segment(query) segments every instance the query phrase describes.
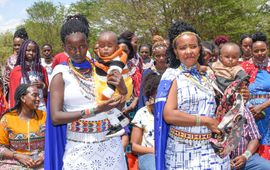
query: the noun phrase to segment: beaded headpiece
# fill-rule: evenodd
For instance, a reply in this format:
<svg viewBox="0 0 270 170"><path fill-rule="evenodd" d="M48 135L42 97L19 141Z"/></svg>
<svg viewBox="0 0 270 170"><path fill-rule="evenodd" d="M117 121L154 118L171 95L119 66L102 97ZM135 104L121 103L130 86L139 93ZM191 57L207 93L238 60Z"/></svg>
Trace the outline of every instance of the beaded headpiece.
<svg viewBox="0 0 270 170"><path fill-rule="evenodd" d="M185 31L181 33L173 39L173 44L175 44L175 41L179 38L184 35L190 34L191 35L195 35L198 39L202 40L201 39L198 34L195 33L190 31Z"/></svg>

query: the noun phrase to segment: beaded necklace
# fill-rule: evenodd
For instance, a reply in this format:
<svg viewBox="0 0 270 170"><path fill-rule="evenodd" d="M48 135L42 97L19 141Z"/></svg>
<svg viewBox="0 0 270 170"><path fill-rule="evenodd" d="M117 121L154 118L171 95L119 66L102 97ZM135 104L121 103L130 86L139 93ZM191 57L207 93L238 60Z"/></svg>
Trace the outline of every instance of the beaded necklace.
<svg viewBox="0 0 270 170"><path fill-rule="evenodd" d="M90 100L93 100L95 98L94 89L94 83L93 74L94 66L92 62L87 58L86 57L86 61L90 63L92 68L83 74L81 73L75 68L70 59L69 59L68 63L70 68L70 70L73 76L76 80L79 85L80 89L81 92L84 97Z"/></svg>
<svg viewBox="0 0 270 170"><path fill-rule="evenodd" d="M203 91L207 92L207 93L211 94L215 93L210 89L213 89L211 84L209 80L208 82L209 77L207 77L206 73L202 73L197 70L197 65L193 66L189 69L187 69L185 65L181 64L178 68L185 77L197 87Z"/></svg>

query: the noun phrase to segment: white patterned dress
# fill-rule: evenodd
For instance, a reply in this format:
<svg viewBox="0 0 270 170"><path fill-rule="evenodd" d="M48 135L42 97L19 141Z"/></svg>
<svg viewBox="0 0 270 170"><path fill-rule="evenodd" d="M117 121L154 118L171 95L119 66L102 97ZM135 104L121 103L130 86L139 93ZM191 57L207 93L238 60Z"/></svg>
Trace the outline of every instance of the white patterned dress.
<svg viewBox="0 0 270 170"><path fill-rule="evenodd" d="M124 152L120 137L116 137L105 140L105 136L108 131L108 118L106 113L101 113L86 119L81 119L78 121L67 124L67 142L63 159L63 170L126 170L127 168ZM95 104L95 96L93 95L87 98L83 92L79 87L79 81L75 77L67 65L57 65L54 69L52 77L61 72L64 80L65 85L64 96L64 104L63 109L70 112L79 110L88 109ZM87 85L94 87L94 80ZM88 128L93 130L92 133L86 132ZM82 128L81 124L88 124ZM92 95L95 89L94 88L91 91Z"/></svg>
<svg viewBox="0 0 270 170"><path fill-rule="evenodd" d="M169 133L169 136L167 141L166 156L165 154L166 162L166 169L175 170L225 170L230 169L228 156L222 159L215 153L208 140L197 141L193 140L187 140L179 137L175 137ZM182 65L176 69L167 69L163 76L170 76L175 75L175 79L177 83L177 89L178 109L189 114L194 115L213 117L215 112L216 104L214 97L214 91L211 85L207 82L206 75L203 75L199 78L197 77L190 73L182 73L187 71L184 65ZM206 126L198 126L186 127L176 126L170 125L169 129L173 128L185 132L196 134L206 134L211 132ZM196 67L191 68L196 70ZM202 81L200 83L199 79Z"/></svg>

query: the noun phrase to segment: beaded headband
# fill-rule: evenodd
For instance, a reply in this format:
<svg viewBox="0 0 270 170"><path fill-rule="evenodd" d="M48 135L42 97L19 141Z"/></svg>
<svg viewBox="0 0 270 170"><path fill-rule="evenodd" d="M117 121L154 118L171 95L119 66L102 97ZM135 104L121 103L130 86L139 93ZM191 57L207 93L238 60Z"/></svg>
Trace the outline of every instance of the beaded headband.
<svg viewBox="0 0 270 170"><path fill-rule="evenodd" d="M182 36L187 34L194 35L199 39L201 40L201 39L198 34L195 33L190 31L185 31L181 33L173 39L173 44L175 44L175 41Z"/></svg>

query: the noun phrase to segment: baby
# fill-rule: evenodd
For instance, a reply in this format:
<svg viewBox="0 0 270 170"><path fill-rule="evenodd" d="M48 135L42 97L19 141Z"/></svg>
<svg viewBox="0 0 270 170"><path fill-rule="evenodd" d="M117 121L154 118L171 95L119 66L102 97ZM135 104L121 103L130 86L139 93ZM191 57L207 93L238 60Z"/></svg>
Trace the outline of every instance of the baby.
<svg viewBox="0 0 270 170"><path fill-rule="evenodd" d="M238 61L241 55L241 51L239 46L237 44L233 43L229 42L231 43L225 43L222 47L220 51L220 56L218 61L213 63L211 67L213 70L216 77L216 81L219 88L224 92L226 89L233 81L238 80L240 81L245 80L248 76L239 64Z"/></svg>
<svg viewBox="0 0 270 170"><path fill-rule="evenodd" d="M221 48L220 52L220 56L218 61L212 64L212 68L216 77L216 83L222 94L222 97L219 102L219 105L216 112L217 120L220 122L218 126L221 132L221 135L215 135L211 140L213 147L220 151L221 149L223 154L229 154L236 147L238 143L240 138L236 138L243 132L243 126L246 120L244 114L247 110L244 105L244 101L242 95L238 91L248 84L249 77L238 63L241 52L240 48L237 44L233 43L225 43Z"/></svg>
<svg viewBox="0 0 270 170"><path fill-rule="evenodd" d="M114 32L108 31L104 32L102 32L98 40L98 56L96 64L97 68L97 74L100 76L105 76L109 75L114 71L118 71L116 72L122 73L124 67L125 67L127 60L127 56L128 55L123 52L122 48L119 48L117 40L117 36ZM107 83L107 86L103 91L101 96L101 100L107 100L112 97L115 91L115 86L112 85Z"/></svg>
<svg viewBox="0 0 270 170"><path fill-rule="evenodd" d="M127 54L123 52L122 48L119 48L117 39L117 35L114 32L108 31L101 33L98 39L98 47L97 58L95 63L96 67L96 71L99 81L107 81L107 77L111 74L116 71L122 74L127 61ZM122 114L118 109L114 109L108 112L108 117L112 126L109 133L108 132L107 137L120 136L125 133L124 127L126 127L129 123L129 119ZM108 83L104 90L103 86L98 86L97 92L98 102L102 102L111 98L115 92L116 87Z"/></svg>

